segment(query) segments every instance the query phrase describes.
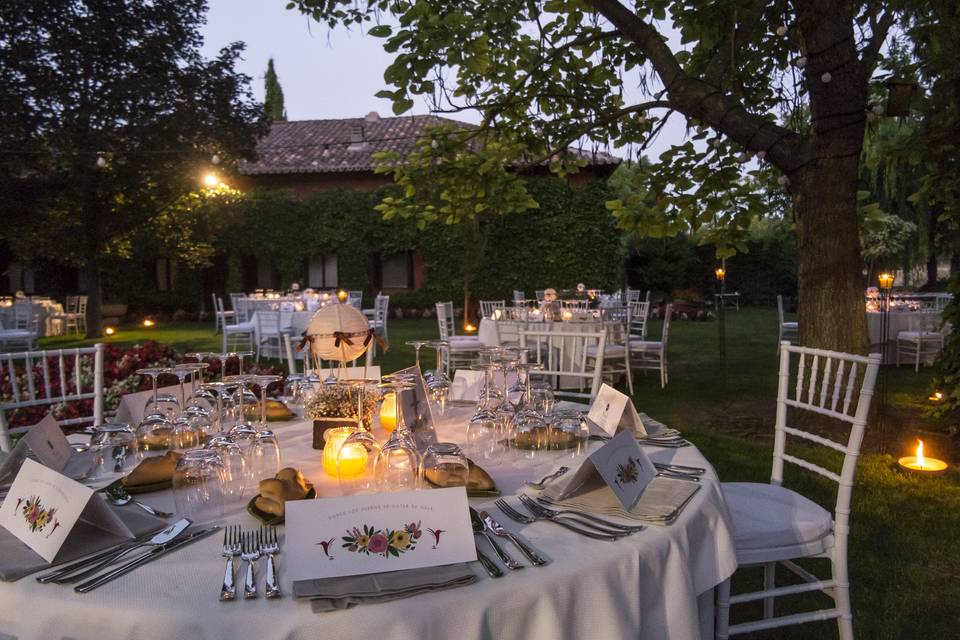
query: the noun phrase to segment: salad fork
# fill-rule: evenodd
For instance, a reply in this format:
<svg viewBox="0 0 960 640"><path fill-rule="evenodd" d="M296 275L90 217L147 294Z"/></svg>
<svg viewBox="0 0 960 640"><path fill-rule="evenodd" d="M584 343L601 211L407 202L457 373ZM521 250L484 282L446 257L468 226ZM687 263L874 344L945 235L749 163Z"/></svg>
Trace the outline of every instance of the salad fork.
<svg viewBox="0 0 960 640"><path fill-rule="evenodd" d="M226 560L222 586L220 596L220 601L227 601L234 600L236 596L235 574L234 559L241 555L240 529L238 524L225 528L222 555Z"/></svg>
<svg viewBox="0 0 960 640"><path fill-rule="evenodd" d="M260 556L260 552L255 540L253 530L243 533L241 559L247 562L244 585L244 599L254 599L258 597L256 581L255 565Z"/></svg>
<svg viewBox="0 0 960 640"><path fill-rule="evenodd" d="M258 534L259 548L259 552L267 557L266 579L265 584L265 594L267 598L276 598L282 596L276 573L275 560L274 555L279 552L279 546L276 534L276 527L261 527Z"/></svg>

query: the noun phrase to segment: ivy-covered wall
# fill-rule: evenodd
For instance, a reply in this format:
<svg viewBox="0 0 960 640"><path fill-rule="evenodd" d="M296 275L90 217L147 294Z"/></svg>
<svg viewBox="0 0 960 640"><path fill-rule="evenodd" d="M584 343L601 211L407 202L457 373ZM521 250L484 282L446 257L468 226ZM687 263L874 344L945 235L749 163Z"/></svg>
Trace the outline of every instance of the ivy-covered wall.
<svg viewBox="0 0 960 640"><path fill-rule="evenodd" d="M158 309L171 313L178 308L194 311L209 307L209 293L242 290L244 265L252 258L271 261L281 288L304 280L306 263L311 255L338 255L338 287L364 290L367 296L375 295L374 279L376 256L414 250L423 263L423 283L419 290L392 294L392 308L431 308L436 301L453 300L458 306L462 303L463 243L458 227L438 224L419 231L411 220L384 220L373 208L382 198L385 190L369 191L342 188L320 191L303 200L288 190L253 189L229 208L218 210L219 222L213 241L218 250L213 267L198 271L174 267L173 292L157 293L153 265L155 257L144 252L141 259L119 269L106 288L108 300L129 302L133 308ZM581 281L589 286L611 290L622 286L625 249L604 202L612 197L605 182L597 179L577 187L555 177L529 177L527 186L541 208L484 221L482 227L489 235L486 258L474 297L481 299L509 299L516 288L528 292L548 287L571 288Z"/></svg>

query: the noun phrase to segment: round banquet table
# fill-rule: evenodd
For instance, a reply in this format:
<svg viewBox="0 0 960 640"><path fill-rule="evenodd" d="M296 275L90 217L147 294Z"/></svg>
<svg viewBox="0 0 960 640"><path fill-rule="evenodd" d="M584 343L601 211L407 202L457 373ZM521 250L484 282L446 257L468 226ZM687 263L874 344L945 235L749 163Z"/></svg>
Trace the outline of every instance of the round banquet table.
<svg viewBox="0 0 960 640"><path fill-rule="evenodd" d="M594 541L545 521L522 527L503 517L498 519L520 532L553 561L548 566L510 572L501 579L490 579L475 562L471 565L480 580L472 585L329 613L313 613L308 602L293 599L291 583L284 577L283 528L278 566L284 598L218 602L224 562L220 556L222 537L215 535L191 544L85 595L76 594L69 585L40 585L30 575L14 583L0 583L0 637L90 640L133 639L235 639L396 638L400 639L615 638L680 640L713 637L713 589L736 569L732 527L714 470L694 446L680 449L644 448L654 460L707 467L702 486L672 526L654 526L615 542ZM271 424L282 439L283 465L296 466L316 485L320 496L339 495L336 484L321 471L320 452L311 448L311 423L302 420ZM505 496L517 493L524 481L539 477L563 464L573 467L581 461L564 452L550 452L533 459L508 458L482 462ZM472 409L460 406L449 409L436 428L440 440L460 440ZM260 524L237 503L227 514L224 522L250 528ZM172 511L173 496L168 491L140 496L147 503ZM474 506L486 505L491 499L470 499ZM262 588L263 565L258 572Z"/></svg>

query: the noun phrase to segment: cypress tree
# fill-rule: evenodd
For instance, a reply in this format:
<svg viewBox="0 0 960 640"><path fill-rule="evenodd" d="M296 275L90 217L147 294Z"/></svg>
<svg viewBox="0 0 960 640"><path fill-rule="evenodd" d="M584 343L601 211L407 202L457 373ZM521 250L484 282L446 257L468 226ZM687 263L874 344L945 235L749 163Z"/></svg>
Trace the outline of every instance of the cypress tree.
<svg viewBox="0 0 960 640"><path fill-rule="evenodd" d="M265 83L265 88L264 111L269 120L274 121L286 121L287 117L285 112L283 91L274 68L274 62L271 57L268 61L267 70L264 77Z"/></svg>

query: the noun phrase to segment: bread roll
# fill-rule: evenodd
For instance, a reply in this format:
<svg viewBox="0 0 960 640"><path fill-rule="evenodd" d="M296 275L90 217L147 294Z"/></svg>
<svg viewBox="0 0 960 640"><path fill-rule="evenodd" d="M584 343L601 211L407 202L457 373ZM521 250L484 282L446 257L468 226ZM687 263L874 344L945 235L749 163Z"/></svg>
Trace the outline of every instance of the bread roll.
<svg viewBox="0 0 960 640"><path fill-rule="evenodd" d="M121 479L122 485L129 486L148 485L172 481L172 476L177 463L182 457L180 453L169 451L162 456L148 458L144 460L126 476Z"/></svg>
<svg viewBox="0 0 960 640"><path fill-rule="evenodd" d="M283 517L285 512L283 500L279 501L263 496L258 496L255 501L256 508L263 512L272 514L279 517Z"/></svg>

